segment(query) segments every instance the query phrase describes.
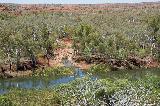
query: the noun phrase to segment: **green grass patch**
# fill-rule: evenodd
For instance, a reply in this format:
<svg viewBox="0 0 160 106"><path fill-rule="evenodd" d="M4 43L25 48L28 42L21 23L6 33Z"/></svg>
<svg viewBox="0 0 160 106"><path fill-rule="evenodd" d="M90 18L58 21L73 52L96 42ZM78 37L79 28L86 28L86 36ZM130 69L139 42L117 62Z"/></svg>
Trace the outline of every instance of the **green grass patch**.
<svg viewBox="0 0 160 106"><path fill-rule="evenodd" d="M59 106L60 102L60 100L59 95L52 90L24 90L26 89L20 90L18 89L15 89L11 90L8 94L1 96L0 97L0 105L3 106L23 106L21 105L26 106Z"/></svg>
<svg viewBox="0 0 160 106"><path fill-rule="evenodd" d="M103 64L99 64L92 66L88 71L95 74L95 73L98 74L96 73L101 74L105 74L109 71L111 71L111 67L109 65Z"/></svg>
<svg viewBox="0 0 160 106"><path fill-rule="evenodd" d="M51 77L55 76L55 77L59 76L63 76L72 75L74 73L74 69L73 68L63 67L57 67L53 68L49 67L51 68L47 68L43 70L39 69L32 75L35 77L41 77L39 76L44 77L46 77L53 76Z"/></svg>

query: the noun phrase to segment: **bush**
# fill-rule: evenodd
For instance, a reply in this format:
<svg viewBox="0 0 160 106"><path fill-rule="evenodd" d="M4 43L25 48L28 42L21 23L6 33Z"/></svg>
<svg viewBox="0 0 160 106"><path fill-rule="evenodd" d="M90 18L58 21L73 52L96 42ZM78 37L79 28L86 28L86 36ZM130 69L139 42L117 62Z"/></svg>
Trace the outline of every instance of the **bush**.
<svg viewBox="0 0 160 106"><path fill-rule="evenodd" d="M67 101L63 104L71 103L73 105L113 105L118 106L127 105L137 105L135 106L144 105L158 105L160 104L159 99L160 101L160 94L158 93L160 90L160 89L156 87L160 87L157 84L160 80L159 78L151 75L149 76L147 76L139 81L136 81L124 79L109 79L93 80L85 78L80 80L75 81L70 84L64 85L66 86L61 86L58 90L63 96L62 100ZM149 85L147 88L146 85Z"/></svg>
<svg viewBox="0 0 160 106"><path fill-rule="evenodd" d="M111 69L109 65L103 64L99 64L92 66L89 70L89 72L94 73L101 74L108 73L106 72L111 71Z"/></svg>
<svg viewBox="0 0 160 106"><path fill-rule="evenodd" d="M0 96L0 106L13 106L13 105L10 99L5 96Z"/></svg>
<svg viewBox="0 0 160 106"><path fill-rule="evenodd" d="M37 77L41 76L46 77L51 76L55 76L55 77L59 76L72 75L74 71L73 72L73 68L61 67L57 67L53 68L49 67L50 68L47 68L43 70L38 69L33 75L33 76Z"/></svg>
<svg viewBox="0 0 160 106"><path fill-rule="evenodd" d="M11 99L13 104L13 105L18 106L24 106L22 105L29 106L49 106L53 105L55 106L59 106L60 102L60 96L58 94L51 90L25 90L14 89L12 90L7 94L6 93L6 97ZM3 102L4 104L0 106L12 106L11 102L9 101L7 100L9 99L4 98L6 99L1 99L5 102ZM7 105L4 105L5 104Z"/></svg>

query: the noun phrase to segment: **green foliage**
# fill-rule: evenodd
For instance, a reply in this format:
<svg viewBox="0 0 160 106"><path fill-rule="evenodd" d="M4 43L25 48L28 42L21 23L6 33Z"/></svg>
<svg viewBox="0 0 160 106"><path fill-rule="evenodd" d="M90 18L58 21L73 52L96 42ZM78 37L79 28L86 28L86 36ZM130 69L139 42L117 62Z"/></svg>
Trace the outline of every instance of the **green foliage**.
<svg viewBox="0 0 160 106"><path fill-rule="evenodd" d="M0 106L13 106L13 104L11 100L9 100L11 99L4 96L0 96Z"/></svg>
<svg viewBox="0 0 160 106"><path fill-rule="evenodd" d="M90 57L95 54L100 54L104 55L109 58L126 59L130 55L136 55L140 57L144 57L151 54L157 58L159 57L159 44L160 40L159 33L159 16L159 12L155 9L149 10L143 9L141 10L130 10L124 11L120 10L114 11L104 11L99 13L93 14L86 14L64 13L47 13L27 14L23 14L14 18L2 18L6 20L0 20L1 27L0 32L1 30L0 39L0 45L2 49L3 47L1 54L1 58L4 60L8 59L14 61L14 63L18 63L17 61L27 57L33 61L35 60L38 54L44 54L44 55L48 54L52 55L56 46L55 40L57 37L66 35L72 38L74 43L73 48L80 54L86 58L86 60L90 61ZM1 17L11 17L13 16L6 13L1 13ZM154 39L156 40L154 42L148 39ZM17 55L16 50L18 53Z"/></svg>
<svg viewBox="0 0 160 106"><path fill-rule="evenodd" d="M148 19L148 27L152 29L151 30L153 31L153 34L157 33L160 27L160 16L158 15L154 15L156 16L152 16L152 17Z"/></svg>
<svg viewBox="0 0 160 106"><path fill-rule="evenodd" d="M139 49L139 51L138 55L141 57L145 57L146 55L146 49Z"/></svg>
<svg viewBox="0 0 160 106"><path fill-rule="evenodd" d="M43 70L40 69L36 70L36 72L32 75L36 77L41 77L39 76L44 77L50 77L48 76L52 77L55 76L53 77L63 76L72 75L74 73L73 68L61 67L57 67L53 68L46 68Z"/></svg>
<svg viewBox="0 0 160 106"><path fill-rule="evenodd" d="M69 84L61 85L59 87L55 88L56 92L59 92L61 95L62 104L65 105L108 105L111 103L117 106L120 106L124 104L130 105L128 104L141 105L148 104L146 105L155 104L159 104L160 95L159 94L159 87L157 90L158 85L154 86L154 84L159 82L160 81L158 77L156 77L149 75L151 76L146 76L146 78L142 79L139 81L130 80L126 79L108 79L92 80L88 78L78 79L74 81ZM148 87L144 87L148 84L150 85ZM153 85L150 84L154 83L153 84ZM149 84L148 82L149 80ZM156 87L156 91L155 89ZM138 99L138 103L137 101Z"/></svg>
<svg viewBox="0 0 160 106"><path fill-rule="evenodd" d="M0 14L0 62L3 63L8 62L8 63L12 62L17 65L21 59L29 58L34 62L39 54L44 54L42 55L53 53L56 46L55 40L59 36L71 35L74 43L72 47L76 50L89 61L92 55L103 55L109 58L113 58L121 60L125 60L128 56L133 55L140 57L144 57L150 55L160 58L160 49L159 51L160 43L160 21L159 10L152 8L154 9L133 9L105 11L93 14L61 13L47 13L27 14L23 14L20 16L15 17L9 14L5 13ZM133 81L126 78L124 79L104 79L94 80L87 77L80 79L78 79L68 84L61 85L51 90L19 90L15 89L7 94L0 96L0 105L5 106L20 105L26 105L30 106L34 105L41 106L54 104L57 105L71 105L75 106L80 105L87 105L91 106L104 105L109 105L108 101L112 102L116 106L127 105L125 106L133 105L137 106L142 105L160 105L160 89L159 85L160 79L149 74L146 78ZM73 74L73 69L58 67L56 68L48 68L43 71L39 69L33 76L41 76L45 78L52 76L70 75ZM90 71L94 73L100 73L105 74L110 70L110 66L102 64L91 67ZM147 19L147 22L143 21Z"/></svg>
<svg viewBox="0 0 160 106"><path fill-rule="evenodd" d="M101 74L105 74L109 71L111 71L111 70L110 66L109 66L105 64L99 64L92 66L89 70L89 72L94 73Z"/></svg>
<svg viewBox="0 0 160 106"><path fill-rule="evenodd" d="M147 44L148 45L144 45L149 47L142 48L141 45L141 40L140 40L134 36L131 37L131 36L124 34L121 32L113 32L109 35L100 35L100 34L97 29L93 28L94 27L89 25L83 24L81 24L77 29L73 38L74 41L73 48L79 52L79 54L83 55L88 61L92 55L97 54L101 54L105 55L110 58L120 59L123 60L128 58L128 56L133 55L138 55L139 57L143 57L149 55L148 48L151 48L151 46ZM141 51L142 49L147 52L145 52Z"/></svg>
<svg viewBox="0 0 160 106"><path fill-rule="evenodd" d="M115 94L113 93L125 87L129 82L127 79L117 79L117 81L114 81L110 79L103 79L98 81L106 86L103 90L105 90L105 91L108 95Z"/></svg>
<svg viewBox="0 0 160 106"><path fill-rule="evenodd" d="M5 13L1 12L0 15L0 20L8 20L14 18L16 17L8 13Z"/></svg>
<svg viewBox="0 0 160 106"><path fill-rule="evenodd" d="M2 98L0 102L1 102L1 106L23 106L21 105L30 106L45 106L43 105L52 106L50 105L59 106L60 104L60 98L58 94L51 90L42 90L44 91L38 90L24 90L14 89L10 91L10 93L5 95L0 98ZM8 100L9 98L10 100L10 101Z"/></svg>
<svg viewBox="0 0 160 106"><path fill-rule="evenodd" d="M117 34L115 35L109 36L106 38L106 42L104 43L107 43L106 46L107 44L106 49L106 54L109 54L110 57L120 59L126 59L128 56L131 50L132 51L134 51L134 47L133 50L130 49L132 48L129 48L129 45L132 45L133 47L133 44L130 44L130 41L127 36L126 38L125 35Z"/></svg>
<svg viewBox="0 0 160 106"><path fill-rule="evenodd" d="M2 23L1 25L1 29L0 29L2 33L0 35L0 47L2 48L1 53L2 60L10 60L10 61L18 66L20 62L21 59L29 59L32 61L32 65L36 66L36 62L38 54L42 54L44 55L49 54L51 58L53 55L55 44L55 36L56 38L54 31L51 30L52 28L53 27L46 22L41 23L42 19L36 20L36 16L25 16L25 15L21 17L17 17L16 19L12 19L4 21L0 21ZM35 20L37 21L32 21Z"/></svg>
<svg viewBox="0 0 160 106"><path fill-rule="evenodd" d="M159 60L159 55L160 49L159 51L160 41L160 36L158 35L160 35L159 31L160 27L160 16L159 15L155 15L151 17L148 19L148 26L149 34L148 38L150 39L149 42L151 46L151 54L153 55L154 54L156 58L157 56Z"/></svg>
<svg viewBox="0 0 160 106"><path fill-rule="evenodd" d="M83 54L84 56L89 57L94 53L96 52L93 52L96 48L99 42L98 41L98 40L100 36L91 25L83 24L81 24L77 29L75 32L75 34L73 38L74 39L74 43L73 46L74 44L74 49L78 49L79 53Z"/></svg>

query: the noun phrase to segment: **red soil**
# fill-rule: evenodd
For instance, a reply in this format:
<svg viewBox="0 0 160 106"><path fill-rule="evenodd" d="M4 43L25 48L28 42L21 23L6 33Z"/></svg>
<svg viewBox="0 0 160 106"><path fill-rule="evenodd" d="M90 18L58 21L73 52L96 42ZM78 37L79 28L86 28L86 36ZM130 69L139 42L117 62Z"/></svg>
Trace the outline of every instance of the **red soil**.
<svg viewBox="0 0 160 106"><path fill-rule="evenodd" d="M95 12L103 10L118 10L116 9L120 10L135 9L143 9L147 8L151 9L155 8L156 9L160 9L160 3L158 2L152 2L148 3L122 3L108 4L110 3L102 4L62 4L60 5L56 4L58 5L41 4L18 4L16 5L16 9L13 11L10 5L9 7L8 4L0 4L0 11L6 11L16 13L16 12L18 13L23 11L28 12L34 13L35 12L43 12L41 11L50 12L75 12L80 13L91 12Z"/></svg>
<svg viewBox="0 0 160 106"><path fill-rule="evenodd" d="M86 64L85 62L75 63L73 59L72 59L74 55L74 50L72 49L72 45L73 41L70 39L64 38L66 39L61 40L60 43L61 45L65 45L65 47L64 48L60 48L55 51L56 55L53 61L52 59L50 62L50 64L52 67L59 66L63 66L62 60L64 59L62 58L66 58L76 67L78 67L82 69L87 69L92 65L90 64Z"/></svg>

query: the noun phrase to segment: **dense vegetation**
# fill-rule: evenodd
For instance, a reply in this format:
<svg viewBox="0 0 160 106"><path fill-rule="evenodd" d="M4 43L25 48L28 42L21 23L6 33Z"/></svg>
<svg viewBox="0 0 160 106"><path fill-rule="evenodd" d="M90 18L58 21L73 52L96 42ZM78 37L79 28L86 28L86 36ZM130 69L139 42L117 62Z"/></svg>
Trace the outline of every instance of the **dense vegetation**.
<svg viewBox="0 0 160 106"><path fill-rule="evenodd" d="M141 67L143 64L130 60L130 57L137 57L135 58L144 60L149 57L157 62L160 61L160 21L159 10L153 8L149 9L134 9L103 11L95 13L86 14L78 13L51 13L47 12L33 13L22 13L21 15L17 16L7 13L0 13L0 67L2 72L4 73L4 66L7 66L8 70L36 70L33 75L36 77L41 77L45 78L52 77L56 77L62 75L68 75L73 74L73 69L61 67L53 68L39 68L39 64L38 59L41 57L47 58L49 67L50 59L54 59L56 49L59 48L58 40L67 37L73 41L72 47L74 50L74 56L84 59L88 63L97 63L87 71L94 74L94 75L103 74L105 75L116 67L112 67L113 63L118 64L117 61L120 62L120 67L123 63L129 69L133 69L132 66L135 65ZM39 106L50 105L79 106L96 106L103 105L112 106L113 104L116 106L141 106L160 105L160 77L149 74L143 78L135 79L134 80L127 76L123 78L110 78L106 77L103 79L95 79L89 76L87 76L81 79L77 79L69 84L65 84L52 88L47 88L42 90L30 89L16 89L14 88L7 93L0 96L0 105L9 106L15 105L18 106L25 105L30 106L34 105ZM27 61L29 65L23 65ZM149 59L144 62L151 62Z"/></svg>
<svg viewBox="0 0 160 106"><path fill-rule="evenodd" d="M49 68L51 67L47 68L46 68L43 70L40 69L36 70L36 73L35 71L33 75L32 73L32 76L37 77L45 77L43 78L48 77L57 77L62 76L73 75L74 73L74 68L61 67Z"/></svg>
<svg viewBox="0 0 160 106"><path fill-rule="evenodd" d="M14 64L17 66L17 70L20 66L20 61L30 59L34 68L36 64L37 57L42 55L46 56L48 60L54 55L54 51L57 46L56 39L61 38L66 36L70 36L74 41L73 47L76 54L79 54L86 58L89 63L90 57L94 54L98 55L102 55L108 58L115 59L124 60L128 58L128 56L136 56L142 58L149 56L155 58L159 61L160 53L159 46L160 42L159 37L160 18L158 10L154 9L143 9L138 11L133 9L134 10L122 11L123 10L115 11L105 11L102 13L92 14L64 13L49 13L29 14L25 14L16 17L10 14L1 13L0 24L1 22L0 32L1 30L0 39L0 45L2 49L0 51L0 58L1 63L6 63L11 65Z"/></svg>

